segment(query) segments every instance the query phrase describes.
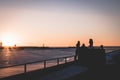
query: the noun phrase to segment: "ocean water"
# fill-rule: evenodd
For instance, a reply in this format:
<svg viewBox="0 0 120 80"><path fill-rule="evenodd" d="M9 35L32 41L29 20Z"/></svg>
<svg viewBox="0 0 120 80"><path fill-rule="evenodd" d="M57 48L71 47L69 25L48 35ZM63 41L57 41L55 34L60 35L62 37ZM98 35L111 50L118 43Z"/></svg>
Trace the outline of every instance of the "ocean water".
<svg viewBox="0 0 120 80"><path fill-rule="evenodd" d="M55 49L25 49L21 50L11 49L12 50L5 48L7 49L2 49L0 52L0 67L4 67L14 65L27 63L32 62L44 60L53 58L57 58L61 57L70 56L75 54L75 48L71 48ZM4 68L0 68L0 78L1 78L13 75L19 74L24 72L24 66L14 66L16 67ZM44 68L44 63L42 62L40 63L27 65L27 71L31 71L33 70L40 69ZM58 61L54 60L50 60L52 61L47 61L47 67L53 66L57 64L55 63ZM65 62L64 59L60 59L60 63L64 63Z"/></svg>
<svg viewBox="0 0 120 80"><path fill-rule="evenodd" d="M54 58L65 57L73 55L75 55L75 48L69 48L53 49L25 49L21 50L11 49L12 50L5 48L7 49L4 49L0 50L0 67L11 66L11 65L22 64L30 62L33 62L43 60ZM24 66L18 66L18 67L2 68L0 68L0 78L1 78L17 74L23 73L24 71ZM45 67L44 66L43 63L36 63L38 64L27 65L27 71L35 70L41 68ZM106 47L105 49L106 53L119 49L120 49L119 47ZM56 61L51 61L49 62L48 60L48 66L55 65L56 65ZM61 59L60 61L61 63L64 62L64 59Z"/></svg>
<svg viewBox="0 0 120 80"><path fill-rule="evenodd" d="M12 65L25 63L38 61L43 60L54 58L64 57L66 56L75 55L75 48L67 48L63 49L31 49L17 50L13 49L13 50L6 49L1 51L0 54L0 67L3 66L8 66Z"/></svg>

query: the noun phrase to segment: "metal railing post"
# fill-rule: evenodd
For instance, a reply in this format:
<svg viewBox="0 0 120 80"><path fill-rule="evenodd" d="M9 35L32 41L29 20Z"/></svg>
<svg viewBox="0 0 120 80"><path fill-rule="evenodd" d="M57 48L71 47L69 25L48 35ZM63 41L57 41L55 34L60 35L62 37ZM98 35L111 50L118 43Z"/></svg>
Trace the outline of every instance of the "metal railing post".
<svg viewBox="0 0 120 80"><path fill-rule="evenodd" d="M47 61L53 60L57 60L57 63L55 64L60 65L60 59L61 59L65 60L63 62L67 63L69 61L67 61L70 57L75 57L73 56L66 56L68 57L63 57L50 59L43 60L39 61L31 62L23 64L14 65L5 67L0 67L0 70L2 68L6 68L18 66L23 66L23 71L24 69L23 73L27 73L27 66L28 64L32 64L40 62L43 62L43 67L44 69L47 68ZM68 58L68 59L67 59L67 58Z"/></svg>
<svg viewBox="0 0 120 80"><path fill-rule="evenodd" d="M59 57L57 60L57 65L59 65Z"/></svg>
<svg viewBox="0 0 120 80"><path fill-rule="evenodd" d="M74 57L74 61L76 61L77 60L75 55Z"/></svg>
<svg viewBox="0 0 120 80"><path fill-rule="evenodd" d="M27 65L25 63L24 68L24 73L28 72L27 71Z"/></svg>
<svg viewBox="0 0 120 80"><path fill-rule="evenodd" d="M67 57L65 57L65 63L67 63Z"/></svg>
<svg viewBox="0 0 120 80"><path fill-rule="evenodd" d="M44 70L46 67L46 60L44 60Z"/></svg>

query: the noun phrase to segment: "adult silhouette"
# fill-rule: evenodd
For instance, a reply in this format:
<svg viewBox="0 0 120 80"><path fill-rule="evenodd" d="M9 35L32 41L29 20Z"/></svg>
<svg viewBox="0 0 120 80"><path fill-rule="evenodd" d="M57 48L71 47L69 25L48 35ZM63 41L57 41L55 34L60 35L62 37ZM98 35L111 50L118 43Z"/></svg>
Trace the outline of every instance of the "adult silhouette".
<svg viewBox="0 0 120 80"><path fill-rule="evenodd" d="M80 53L78 57L79 59L80 57L80 64L82 65L86 65L87 63L87 61L88 49L85 45L86 44L82 44L81 48L80 49Z"/></svg>
<svg viewBox="0 0 120 80"><path fill-rule="evenodd" d="M105 64L106 60L106 56L104 47L103 46L102 44L100 47L101 53L100 51L101 55L101 63L104 64Z"/></svg>
<svg viewBox="0 0 120 80"><path fill-rule="evenodd" d="M75 59L76 61L78 57L80 50L79 52L80 48L80 41L78 41L76 45L75 57Z"/></svg>
<svg viewBox="0 0 120 80"><path fill-rule="evenodd" d="M95 48L93 46L93 39L89 39L89 47L87 48L91 49Z"/></svg>

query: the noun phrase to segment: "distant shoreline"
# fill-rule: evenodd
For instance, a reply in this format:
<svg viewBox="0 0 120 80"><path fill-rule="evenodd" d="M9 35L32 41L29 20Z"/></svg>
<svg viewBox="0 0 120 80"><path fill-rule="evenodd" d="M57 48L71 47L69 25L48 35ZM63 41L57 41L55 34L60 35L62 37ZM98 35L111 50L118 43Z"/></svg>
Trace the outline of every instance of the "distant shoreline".
<svg viewBox="0 0 120 80"><path fill-rule="evenodd" d="M15 49L19 50L26 49L63 49L72 48L76 48L74 47L36 47L28 46L25 46L21 47L7 47L10 49ZM0 49L4 49L6 47L1 47Z"/></svg>
<svg viewBox="0 0 120 80"><path fill-rule="evenodd" d="M74 46L66 47L43 47L31 46L19 46L17 47L9 47L7 48L14 49L63 49L72 48L76 48ZM104 46L104 48L120 48L120 46ZM1 47L0 49L4 49L6 47ZM93 47L98 48L100 46L95 46Z"/></svg>

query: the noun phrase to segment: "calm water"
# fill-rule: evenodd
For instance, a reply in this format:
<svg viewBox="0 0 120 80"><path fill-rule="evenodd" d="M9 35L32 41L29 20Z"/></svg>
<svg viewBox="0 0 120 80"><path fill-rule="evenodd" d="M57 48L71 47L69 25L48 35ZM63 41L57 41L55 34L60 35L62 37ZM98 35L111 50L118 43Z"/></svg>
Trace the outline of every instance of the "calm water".
<svg viewBox="0 0 120 80"><path fill-rule="evenodd" d="M67 56L74 55L75 53L75 48L66 48L64 49L43 49L45 50L39 49L30 49L18 50L12 49L14 50L5 49L1 50L0 53L0 67L3 66L7 66L11 65L24 63L37 61L39 60L43 60L51 58L55 58ZM106 52L106 53L117 49L120 49L120 48L105 48Z"/></svg>
<svg viewBox="0 0 120 80"><path fill-rule="evenodd" d="M67 48L63 49L43 49L45 50L39 49L29 49L19 50L11 49L13 50L5 49L0 50L0 67L8 66L16 64L20 64L24 63L33 62L35 61L48 59L53 58L63 57L73 55L75 55L75 48ZM23 66L20 67L19 65L19 67L11 68L0 69L0 78L3 77L10 76L15 74L19 72L22 73L23 71ZM109 47L105 48L106 53L109 52L113 51L114 50L120 49L120 48L114 48L116 47L111 48L107 48ZM27 70L35 70L33 69L38 68L38 66L39 65L35 65L33 66L29 66L29 69ZM43 67L43 63L41 66L40 64L39 67L40 69L40 66ZM54 65L54 60L53 63ZM50 64L52 64L51 62Z"/></svg>
<svg viewBox="0 0 120 80"><path fill-rule="evenodd" d="M75 49L73 48L70 48L66 49L43 49L45 50L39 49L30 49L18 50L12 49L14 50L5 49L0 52L0 66L7 66L17 64L25 63L32 62L40 60L50 59L51 58L55 58L67 56L74 55L75 53Z"/></svg>

